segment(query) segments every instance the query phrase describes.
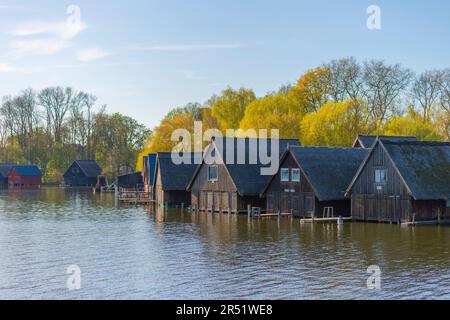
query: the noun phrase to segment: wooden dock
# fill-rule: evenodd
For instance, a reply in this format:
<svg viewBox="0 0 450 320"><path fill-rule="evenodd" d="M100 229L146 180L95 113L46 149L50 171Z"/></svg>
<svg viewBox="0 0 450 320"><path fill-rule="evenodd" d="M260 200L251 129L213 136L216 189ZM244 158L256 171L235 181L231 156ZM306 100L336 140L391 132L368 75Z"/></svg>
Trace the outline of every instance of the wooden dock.
<svg viewBox="0 0 450 320"><path fill-rule="evenodd" d="M326 217L324 218L311 218L301 219L300 222L303 223L333 223L342 224L346 221L350 221L353 219L350 217Z"/></svg>
<svg viewBox="0 0 450 320"><path fill-rule="evenodd" d="M155 202L156 201L152 199L152 194L149 192L137 190L124 189L120 189L116 195L118 198L119 202L127 204L151 204Z"/></svg>
<svg viewBox="0 0 450 320"><path fill-rule="evenodd" d="M293 213L291 212L287 213L279 212L262 212L261 208L258 207L248 208L248 216L254 218L278 218L280 219L285 217L289 218L293 218Z"/></svg>
<svg viewBox="0 0 450 320"><path fill-rule="evenodd" d="M443 220L439 219L437 220L429 220L421 221L403 222L402 221L401 226L412 226L429 225L446 225L450 224L450 220L447 219Z"/></svg>

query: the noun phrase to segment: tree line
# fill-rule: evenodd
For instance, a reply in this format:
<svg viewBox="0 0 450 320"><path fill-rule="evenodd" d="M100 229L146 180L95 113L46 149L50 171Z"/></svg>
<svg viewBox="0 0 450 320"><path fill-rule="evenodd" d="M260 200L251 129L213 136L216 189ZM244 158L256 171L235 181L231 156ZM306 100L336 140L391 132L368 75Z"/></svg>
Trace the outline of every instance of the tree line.
<svg viewBox="0 0 450 320"><path fill-rule="evenodd" d="M61 181L62 175L74 160L97 160L107 175L111 177L125 168L133 168L138 154L151 131L135 120L118 113L108 115L105 105L97 105L97 97L91 94L71 88L55 87L49 87L37 92L32 89L26 89L16 95L3 96L0 108L0 162L38 165L44 173L44 183L56 183Z"/></svg>
<svg viewBox="0 0 450 320"><path fill-rule="evenodd" d="M149 152L170 151L177 143L170 140L173 129L180 127L193 130L193 120L202 120L205 129L218 128L225 133L225 129L279 129L281 137L301 140L303 145L329 146L350 146L357 134L390 135L412 135L424 140L450 141L450 69L431 70L418 74L400 64L390 64L381 60L372 60L360 62L351 56L325 63L302 74L296 83L286 85L277 90L258 98L252 89L245 88L235 89L229 87L220 94L212 97L205 103L190 103L183 107L173 109L147 139L137 164L140 169L140 158Z"/></svg>

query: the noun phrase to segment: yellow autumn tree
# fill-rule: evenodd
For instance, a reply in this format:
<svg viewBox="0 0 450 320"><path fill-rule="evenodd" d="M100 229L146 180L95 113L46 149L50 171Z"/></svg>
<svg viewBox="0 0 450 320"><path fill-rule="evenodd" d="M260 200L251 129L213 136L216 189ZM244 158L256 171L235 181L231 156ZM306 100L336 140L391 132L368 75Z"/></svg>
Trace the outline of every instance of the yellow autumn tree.
<svg viewBox="0 0 450 320"><path fill-rule="evenodd" d="M450 112L444 111L439 112L436 118L435 127L439 134L443 137L445 141L450 141Z"/></svg>
<svg viewBox="0 0 450 320"><path fill-rule="evenodd" d="M336 146L349 147L353 142L357 134L366 134L371 133L373 129L369 119L369 113L366 104L360 100L346 100L342 102L328 102L321 107L318 111L307 114L302 120L300 125L301 129L301 141L303 145L316 146Z"/></svg>
<svg viewBox="0 0 450 320"><path fill-rule="evenodd" d="M194 127L194 121L202 121L203 131L210 129L220 129L218 122L212 115L209 108L192 107L192 105L184 108L178 108L173 110L163 119L161 123L153 132L146 142L145 147L141 152L138 157L136 165L136 171L142 171L143 157L151 153L164 152L171 152L176 147L179 142L175 141L172 141L172 133L178 129L186 129L191 135L191 139L193 139Z"/></svg>
<svg viewBox="0 0 450 320"><path fill-rule="evenodd" d="M138 155L136 165L136 172L142 172L143 166L143 157L144 157L151 153L151 149L150 148L152 135L150 135L144 143L143 149L141 151Z"/></svg>
<svg viewBox="0 0 450 320"><path fill-rule="evenodd" d="M247 106L257 98L252 90L241 88L238 90L234 90L231 88L226 88L220 96L216 96L211 99L211 108L212 114L217 120L223 130L232 129L238 129L241 121L244 116L245 112Z"/></svg>
<svg viewBox="0 0 450 320"><path fill-rule="evenodd" d="M299 100L291 96L284 93L277 93L268 95L260 99L253 101L247 108L244 117L241 122L240 127L243 130L256 129L254 130L265 129L269 130L269 135L271 129L278 129L281 138L296 139L300 139L300 130L299 126L303 113L302 113Z"/></svg>
<svg viewBox="0 0 450 320"><path fill-rule="evenodd" d="M305 112L314 112L316 111L329 100L330 90L330 81L331 73L328 67L319 67L308 71L303 75L302 75L295 86L289 92L298 99Z"/></svg>
<svg viewBox="0 0 450 320"><path fill-rule="evenodd" d="M383 134L389 136L393 136L397 135L402 136L416 136L419 140L430 141L436 141L443 140L443 138L439 133L436 126L431 119L424 119L423 115L420 114L414 110L412 106L409 106L405 115L392 117L385 123L384 127Z"/></svg>

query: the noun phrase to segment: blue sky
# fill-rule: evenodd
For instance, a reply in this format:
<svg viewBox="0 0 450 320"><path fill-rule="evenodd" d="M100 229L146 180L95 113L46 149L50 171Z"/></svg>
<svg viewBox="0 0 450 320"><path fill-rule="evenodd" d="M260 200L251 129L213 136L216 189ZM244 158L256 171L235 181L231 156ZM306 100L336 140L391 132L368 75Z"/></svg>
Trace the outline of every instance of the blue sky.
<svg viewBox="0 0 450 320"><path fill-rule="evenodd" d="M19 1L0 0L0 96L17 93L22 89L30 87L37 89L54 85L72 86L98 95L99 103L107 104L110 112L122 112L153 128L171 108L191 102L205 102L213 93L218 93L228 86L253 88L259 96L296 80L304 71L336 58L354 56L360 60L376 58L400 63L418 72L429 69L450 67L450 1L405 1L351 0L331 1L200 0L178 1L61 0ZM381 8L382 30L369 30L366 26L368 5L376 4ZM67 20L74 16L66 11L71 4L80 7L81 19L76 28L67 30Z"/></svg>

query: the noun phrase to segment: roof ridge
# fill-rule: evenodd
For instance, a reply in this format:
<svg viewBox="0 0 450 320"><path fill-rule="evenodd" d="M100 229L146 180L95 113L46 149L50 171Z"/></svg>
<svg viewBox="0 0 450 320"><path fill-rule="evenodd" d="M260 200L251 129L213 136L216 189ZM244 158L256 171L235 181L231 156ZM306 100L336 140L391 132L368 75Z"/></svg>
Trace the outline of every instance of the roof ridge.
<svg viewBox="0 0 450 320"><path fill-rule="evenodd" d="M427 146L450 146L450 142L429 141L397 141L387 140L379 139L381 140L383 144L402 145L408 145Z"/></svg>
<svg viewBox="0 0 450 320"><path fill-rule="evenodd" d="M361 150L361 149L349 147L339 147L321 146L289 146L290 148L295 149L295 148L302 149L325 149L334 150L332 149L341 150L357 150L355 151Z"/></svg>

